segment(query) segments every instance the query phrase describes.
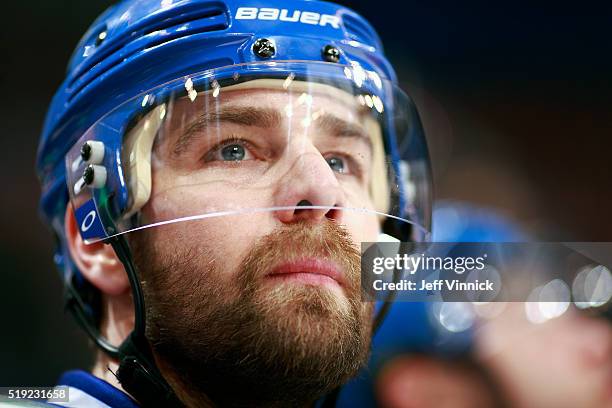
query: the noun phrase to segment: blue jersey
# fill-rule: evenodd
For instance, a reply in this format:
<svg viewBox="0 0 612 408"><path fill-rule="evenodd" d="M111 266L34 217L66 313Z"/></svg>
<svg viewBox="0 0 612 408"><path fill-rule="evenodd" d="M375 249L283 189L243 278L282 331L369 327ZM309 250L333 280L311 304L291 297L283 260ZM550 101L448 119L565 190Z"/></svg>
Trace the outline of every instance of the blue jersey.
<svg viewBox="0 0 612 408"><path fill-rule="evenodd" d="M67 371L62 375L58 383L69 387L69 396L70 402L54 404L64 407L80 407L105 408L109 407L116 408L136 408L140 406L125 393L107 382L87 372L80 370Z"/></svg>

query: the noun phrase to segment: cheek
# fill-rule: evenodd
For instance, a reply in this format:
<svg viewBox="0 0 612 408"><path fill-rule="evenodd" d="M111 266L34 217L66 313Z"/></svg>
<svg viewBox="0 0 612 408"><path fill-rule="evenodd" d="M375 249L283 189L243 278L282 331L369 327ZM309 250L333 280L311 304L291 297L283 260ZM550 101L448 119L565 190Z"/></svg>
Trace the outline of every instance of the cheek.
<svg viewBox="0 0 612 408"><path fill-rule="evenodd" d="M170 220L179 218L210 215L221 212L238 212L246 208L261 208L270 206L271 194L267 189L252 190L235 187L226 183L210 183L208 184L172 187L154 194L142 211L144 218L148 223ZM223 218L227 215L206 217L207 218ZM246 213L244 217L252 217L253 214Z"/></svg>
<svg viewBox="0 0 612 408"><path fill-rule="evenodd" d="M345 210L343 213L343 222L355 241L358 245L362 242L376 242L381 229L380 227L381 223L378 216L372 212L362 212L354 210ZM374 211L375 208L368 190L354 183L344 182L343 188L346 201L345 206L349 208L364 209Z"/></svg>
<svg viewBox="0 0 612 408"><path fill-rule="evenodd" d="M348 210L344 212L342 222L350 234L357 245L359 245L363 242L375 242L378 240L378 236L381 230L380 227L380 222L378 216L368 213L362 213L355 211Z"/></svg>
<svg viewBox="0 0 612 408"><path fill-rule="evenodd" d="M249 252L257 242L263 231L267 231L268 223L261 217L246 220L243 216L225 216L211 219L183 222L150 228L155 246L155 257L163 263L166 258L172 260L168 272L178 278L183 277L189 282L197 282L203 277L208 280L214 280L225 288L225 295L230 297L236 287L236 280L242 269L242 263Z"/></svg>
<svg viewBox="0 0 612 408"><path fill-rule="evenodd" d="M234 273L238 273L242 261L259 238L274 229L274 214L269 212L217 216L187 220L156 227L154 235L161 254L170 251L193 255L204 254L213 261L219 279L230 284ZM255 193L247 190L237 191L208 186L193 186L168 190L155 196L143 209L143 218L149 223L208 214L221 211L239 210L245 207L267 207L267 195L260 192ZM201 259L202 264L209 262L205 259Z"/></svg>

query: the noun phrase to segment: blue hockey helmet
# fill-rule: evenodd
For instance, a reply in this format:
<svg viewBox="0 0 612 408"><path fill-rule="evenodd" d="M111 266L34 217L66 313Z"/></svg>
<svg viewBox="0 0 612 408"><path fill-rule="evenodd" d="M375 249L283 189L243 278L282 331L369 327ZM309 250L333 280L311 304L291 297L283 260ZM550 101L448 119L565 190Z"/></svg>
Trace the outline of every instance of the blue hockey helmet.
<svg viewBox="0 0 612 408"><path fill-rule="evenodd" d="M66 204L72 198L78 225L90 227L80 231L85 239L96 240L142 225L142 219L135 224L133 215L151 195L136 174L139 166L129 162L125 144L129 131L136 132L146 123L160 133L160 116L177 107L176 100L191 98L199 93L213 96L230 87L262 87L262 79L268 79L267 89L277 88L309 102L309 115L315 116L323 111L302 95L320 91L312 84L320 84L321 93L333 87L343 90L344 97L354 97L354 106L342 114L348 116L362 108L371 110L380 126L385 153L382 176L375 180L379 185L389 179L385 187L390 197L377 210L407 222L402 229L410 228L413 238L423 239L430 230L431 204L427 150L418 115L410 99L398 88L395 73L384 56L379 38L367 22L353 11L331 3L307 1L293 3L289 9L284 1L271 1L248 3L229 1L139 1L122 2L106 11L87 32L76 49L68 67L68 75L53 99L45 124L38 153L37 168L42 184L41 210L59 237L63 237L63 220ZM152 143L131 136L132 150ZM60 262L65 258L63 250L56 259ZM84 182L95 177L95 186ZM212 104L206 100L207 109L211 110Z"/></svg>

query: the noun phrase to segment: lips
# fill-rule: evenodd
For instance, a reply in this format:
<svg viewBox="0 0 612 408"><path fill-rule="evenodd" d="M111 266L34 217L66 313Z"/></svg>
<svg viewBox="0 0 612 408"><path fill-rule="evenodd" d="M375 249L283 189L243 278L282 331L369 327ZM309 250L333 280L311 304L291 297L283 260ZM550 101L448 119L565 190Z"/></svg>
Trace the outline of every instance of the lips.
<svg viewBox="0 0 612 408"><path fill-rule="evenodd" d="M299 260L283 263L274 268L267 276L270 278L289 280L297 280L311 284L329 284L345 286L345 277L338 265L328 260L317 258L306 258Z"/></svg>

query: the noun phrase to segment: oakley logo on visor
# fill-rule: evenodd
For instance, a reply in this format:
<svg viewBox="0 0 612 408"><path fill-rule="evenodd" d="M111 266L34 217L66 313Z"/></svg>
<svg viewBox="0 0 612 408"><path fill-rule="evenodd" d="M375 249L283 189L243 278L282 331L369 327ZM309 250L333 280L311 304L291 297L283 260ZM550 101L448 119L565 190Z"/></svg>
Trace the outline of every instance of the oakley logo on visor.
<svg viewBox="0 0 612 408"><path fill-rule="evenodd" d="M272 21L276 20L293 23L298 22L305 24L324 26L329 25L336 29L340 29L340 18L334 15L322 14L314 12L295 10L290 13L287 9L266 8L246 7L241 7L237 9L235 17L238 20L265 20Z"/></svg>

